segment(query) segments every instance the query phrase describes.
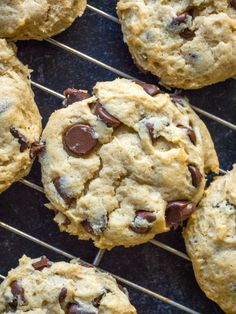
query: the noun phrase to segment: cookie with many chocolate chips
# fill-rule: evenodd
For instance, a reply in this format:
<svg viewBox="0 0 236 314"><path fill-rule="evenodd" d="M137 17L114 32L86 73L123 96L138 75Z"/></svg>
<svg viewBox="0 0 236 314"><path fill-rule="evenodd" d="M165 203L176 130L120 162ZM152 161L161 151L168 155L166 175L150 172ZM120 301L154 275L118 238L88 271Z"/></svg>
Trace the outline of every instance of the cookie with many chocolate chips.
<svg viewBox="0 0 236 314"><path fill-rule="evenodd" d="M34 101L34 97L28 77L30 72L15 56L15 49L14 45L10 45L4 40L0 38L0 88L1 92L0 97L0 181L0 192L4 191L14 182L27 175L30 170L34 158L39 152L39 138L41 131L41 117Z"/></svg>
<svg viewBox="0 0 236 314"><path fill-rule="evenodd" d="M187 251L192 261L196 278L201 288L209 298L216 302L227 314L236 314L236 164L232 171L228 172L225 176L219 177L214 181L206 191L204 197L195 213L191 217L184 232L184 235Z"/></svg>
<svg viewBox="0 0 236 314"><path fill-rule="evenodd" d="M162 84L169 86L187 89L195 89L225 80L236 75L236 56L234 52L236 51L236 0L184 0L180 1L174 0L169 1L163 0L119 0L117 7L117 11L121 24L124 36L124 40L128 45L131 54L136 64L143 69L152 73L160 78Z"/></svg>
<svg viewBox="0 0 236 314"><path fill-rule="evenodd" d="M94 96L74 103L53 113L41 137L47 142L45 152L40 157L42 168L42 179L46 195L50 201L49 207L56 211L55 221L59 224L60 229L77 236L81 239L93 239L96 246L109 249L119 245L130 246L145 242L152 238L157 234L176 228L193 212L203 193L205 184L205 175L209 170L218 172L218 161L211 138L204 124L192 110L184 97L172 100L173 96L161 93L154 85L122 79L118 79L110 82L97 83L93 91Z"/></svg>
<svg viewBox="0 0 236 314"><path fill-rule="evenodd" d="M103 273L92 267L86 267L81 265L80 261L75 260L70 263L64 262L58 262L52 263L44 256L34 260L24 256L19 260L19 266L9 272L7 277L0 286L0 314L16 313L21 314L25 313L44 314L96 314L100 313L113 314L136 314L135 308L131 305L127 295L122 291L114 278L107 273Z"/></svg>
<svg viewBox="0 0 236 314"><path fill-rule="evenodd" d="M39 40L53 36L63 31L71 25L77 17L82 15L86 6L86 0L42 0L38 1L30 0L14 0L10 1L0 1L0 37L7 38L13 40L18 40L35 39Z"/></svg>

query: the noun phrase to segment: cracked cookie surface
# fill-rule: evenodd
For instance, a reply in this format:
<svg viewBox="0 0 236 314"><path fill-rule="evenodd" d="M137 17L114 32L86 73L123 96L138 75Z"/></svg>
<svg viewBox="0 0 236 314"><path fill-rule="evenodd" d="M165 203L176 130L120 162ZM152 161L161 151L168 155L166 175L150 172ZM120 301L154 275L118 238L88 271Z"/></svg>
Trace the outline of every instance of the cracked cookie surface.
<svg viewBox="0 0 236 314"><path fill-rule="evenodd" d="M204 197L195 213L191 217L185 230L184 235L187 251L192 261L196 278L201 288L209 298L216 302L228 314L236 314L236 164L232 170L223 176L216 179L206 191Z"/></svg>
<svg viewBox="0 0 236 314"><path fill-rule="evenodd" d="M124 36L124 40L128 45L130 51L136 64L146 71L148 71L160 78L162 83L169 86L187 89L195 89L225 80L236 75L236 56L234 52L236 49L236 4L235 0L183 0L179 1L173 0L169 1L163 0L119 0L117 7L117 12L121 23Z"/></svg>
<svg viewBox="0 0 236 314"><path fill-rule="evenodd" d="M21 314L25 313L40 314L80 314L97 314L101 313L112 314L135 314L136 310L130 303L125 289L119 285L113 277L107 273L103 273L86 264L80 264L80 261L75 260L70 263L64 262L50 262L45 256L34 260L24 256L19 260L19 266L9 272L7 277L0 287L0 314L7 314L14 313Z"/></svg>
<svg viewBox="0 0 236 314"><path fill-rule="evenodd" d="M7 38L13 40L18 40L35 39L39 40L53 36L63 31L71 25L77 17L82 15L85 9L87 1L85 0L63 0L59 1L55 0L17 0L5 1L6 0L0 2L0 37Z"/></svg>
<svg viewBox="0 0 236 314"><path fill-rule="evenodd" d="M42 179L46 195L50 201L49 207L57 211L55 219L61 229L82 239L93 239L96 246L109 249L118 245L130 246L146 242L157 234L176 227L191 214L203 194L205 183L205 173L211 170L218 172L218 161L211 138L204 124L188 105L186 99L178 95L163 94L155 86L139 82L136 83L125 79L117 79L113 81L97 83L93 90L94 97L89 97L84 91L77 93L71 89L66 91L68 107L57 111L52 114L41 138L46 141L46 148L44 153L39 156L42 167ZM70 104L76 100L75 94L81 101Z"/></svg>
<svg viewBox="0 0 236 314"><path fill-rule="evenodd" d="M6 40L0 39L0 87L1 91L0 98L0 181L0 192L4 191L14 182L27 175L30 170L34 156L32 148L37 145L41 131L41 118L37 107L34 101L34 96L30 85L28 68L21 63L15 56L15 46L7 44Z"/></svg>

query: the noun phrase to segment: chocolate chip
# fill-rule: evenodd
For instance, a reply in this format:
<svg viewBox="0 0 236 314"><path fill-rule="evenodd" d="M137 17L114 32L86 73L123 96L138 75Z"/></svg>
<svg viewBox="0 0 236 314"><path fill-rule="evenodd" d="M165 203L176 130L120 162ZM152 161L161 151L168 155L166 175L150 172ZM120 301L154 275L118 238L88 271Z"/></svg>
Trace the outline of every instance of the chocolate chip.
<svg viewBox="0 0 236 314"><path fill-rule="evenodd" d="M14 298L10 305L11 307L16 308L18 304L18 301L24 301L24 289L20 283L18 282L20 281L15 280L10 284L11 290L11 292Z"/></svg>
<svg viewBox="0 0 236 314"><path fill-rule="evenodd" d="M150 224L154 222L156 219L156 215L152 212L144 210L139 210L137 211L136 211L134 219L131 225L130 226L131 230L132 230L137 233L143 234L148 232L151 228Z"/></svg>
<svg viewBox="0 0 236 314"><path fill-rule="evenodd" d="M185 29L180 32L180 36L185 39L191 39L195 37L195 33L189 29L187 28Z"/></svg>
<svg viewBox="0 0 236 314"><path fill-rule="evenodd" d="M196 137L195 133L192 128L185 126L181 125L177 125L178 128L185 129L187 131L187 135L188 135L191 141L195 146L196 144Z"/></svg>
<svg viewBox="0 0 236 314"><path fill-rule="evenodd" d="M80 313L80 308L77 304L73 303L69 303L67 306L67 312L65 313L70 314L80 314L81 312Z"/></svg>
<svg viewBox="0 0 236 314"><path fill-rule="evenodd" d="M67 295L67 288L63 287L60 292L59 297L59 302L62 303L65 299Z"/></svg>
<svg viewBox="0 0 236 314"><path fill-rule="evenodd" d="M88 153L96 146L97 142L96 136L94 131L92 127L88 125L79 123L77 123L73 125L65 132L64 137L64 145L65 149L74 155L79 157Z"/></svg>
<svg viewBox="0 0 236 314"><path fill-rule="evenodd" d="M93 107L93 111L95 115L99 117L108 127L118 127L121 123L121 122L106 111L99 102L95 102Z"/></svg>
<svg viewBox="0 0 236 314"><path fill-rule="evenodd" d="M234 9L236 9L236 0L231 0L230 4L231 4Z"/></svg>
<svg viewBox="0 0 236 314"><path fill-rule="evenodd" d="M20 144L20 152L24 152L28 147L29 143L26 137L21 133L20 132L20 131L13 127L12 128L11 126L10 131L13 136L13 137L18 139L18 143Z"/></svg>
<svg viewBox="0 0 236 314"><path fill-rule="evenodd" d="M66 216L62 224L63 226L67 226L71 224L71 222Z"/></svg>
<svg viewBox="0 0 236 314"><path fill-rule="evenodd" d="M94 233L93 229L89 221L87 220L83 221L81 223L83 227L86 231L87 232L91 234L95 234Z"/></svg>
<svg viewBox="0 0 236 314"><path fill-rule="evenodd" d="M100 305L100 303L103 297L104 297L106 293L104 292L102 293L95 298L94 299L92 302L94 307L98 308Z"/></svg>
<svg viewBox="0 0 236 314"><path fill-rule="evenodd" d="M40 154L45 151L45 149L46 143L44 142L40 142L36 141L32 143L30 149L30 158L32 159L39 155Z"/></svg>
<svg viewBox="0 0 236 314"><path fill-rule="evenodd" d="M185 23L187 19L188 15L189 17L189 12L186 12L182 13L174 18L173 17L172 24L176 25L180 25L181 23Z"/></svg>
<svg viewBox="0 0 236 314"><path fill-rule="evenodd" d="M84 228L88 233L97 235L103 232L105 229L108 223L108 219L107 215L103 215L98 221L93 223L93 224L87 220L82 221L81 223Z"/></svg>
<svg viewBox="0 0 236 314"><path fill-rule="evenodd" d="M166 221L167 225L171 227L172 229L176 229L180 224L190 216L195 209L196 207L195 203L194 203L190 201L172 201L168 202L165 215L166 217Z"/></svg>
<svg viewBox="0 0 236 314"><path fill-rule="evenodd" d="M160 93L160 90L158 86L157 88L157 86L153 84L149 84L138 80L134 80L135 83L139 85L143 88L145 92L151 96L153 96L158 95L156 94Z"/></svg>
<svg viewBox="0 0 236 314"><path fill-rule="evenodd" d="M66 193L63 189L61 185L61 179L62 178L58 177L53 180L53 183L58 193L62 198L67 205L70 206L75 199L72 197L66 194Z"/></svg>
<svg viewBox="0 0 236 314"><path fill-rule="evenodd" d="M154 136L154 125L152 123L148 122L146 122L145 125L149 133L150 137L152 141L152 143L155 143L156 139Z"/></svg>
<svg viewBox="0 0 236 314"><path fill-rule="evenodd" d="M183 106L186 100L186 97L182 95L178 94L174 94L170 95L173 102L181 105L182 106Z"/></svg>
<svg viewBox="0 0 236 314"><path fill-rule="evenodd" d="M35 270L39 270L40 271L44 269L45 268L50 268L52 266L52 262L50 262L48 258L46 256L42 256L40 260L32 264L32 266L33 266Z"/></svg>
<svg viewBox="0 0 236 314"><path fill-rule="evenodd" d="M192 182L193 186L197 188L200 184L202 179L202 177L201 173L198 168L192 165L189 165L188 168L191 174L192 180Z"/></svg>
<svg viewBox="0 0 236 314"><path fill-rule="evenodd" d="M91 97L89 93L85 90L77 89L73 88L69 88L64 91L64 94L66 98L63 102L63 106L66 107L78 101L81 101Z"/></svg>
<svg viewBox="0 0 236 314"><path fill-rule="evenodd" d="M66 314L96 314L97 312L89 310L84 309L77 304L73 303L69 303L67 306L67 309Z"/></svg>

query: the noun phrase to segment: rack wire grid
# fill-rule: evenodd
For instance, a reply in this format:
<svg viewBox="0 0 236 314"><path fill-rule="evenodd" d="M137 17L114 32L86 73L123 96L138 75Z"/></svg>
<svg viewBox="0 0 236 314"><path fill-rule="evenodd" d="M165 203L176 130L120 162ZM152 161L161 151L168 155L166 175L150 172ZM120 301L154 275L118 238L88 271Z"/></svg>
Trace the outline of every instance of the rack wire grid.
<svg viewBox="0 0 236 314"><path fill-rule="evenodd" d="M180 231L160 235L146 244L127 249L121 247L108 251L96 249L90 241L81 241L65 233L60 233L56 225L53 221L53 214L42 205L46 202L40 180L40 167L36 161L27 179L22 179L1 195L0 200L0 277L3 281L9 269L16 266L20 257L24 254L34 257L46 255L52 260L68 260L79 257L106 271L110 272L116 279L128 287L131 301L141 314L166 313L196 313L214 314L223 313L218 306L206 298L199 288L194 278L190 260L184 252L184 246ZM155 77L140 72L133 63L126 46L123 42L119 22L115 15L115 9L116 1L106 0L91 0L83 17L77 20L70 29L52 39L41 42L34 41L17 43L21 60L34 70L32 77L32 83L36 96L36 100L43 118L44 126L51 112L61 107L61 103L64 98L62 91L68 87L73 86L89 90L98 81L112 80L117 77L135 78L152 83L157 83ZM232 79L220 84L197 91L190 91L186 93L192 103L198 105L192 107L206 123L213 137L222 167L221 174L231 168L236 156L235 146L236 114L232 109L236 103L236 81Z"/></svg>

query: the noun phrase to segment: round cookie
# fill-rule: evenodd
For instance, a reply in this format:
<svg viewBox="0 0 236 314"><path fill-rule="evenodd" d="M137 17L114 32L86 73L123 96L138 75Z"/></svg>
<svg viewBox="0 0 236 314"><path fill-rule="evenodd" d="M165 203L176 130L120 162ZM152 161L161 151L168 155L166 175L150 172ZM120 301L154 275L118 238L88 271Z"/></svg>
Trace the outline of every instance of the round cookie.
<svg viewBox="0 0 236 314"><path fill-rule="evenodd" d="M196 278L201 288L209 298L216 302L228 314L236 314L236 164L232 171L223 176L216 179L206 191L204 197L195 213L191 217L185 230L184 235L187 251L192 261Z"/></svg>
<svg viewBox="0 0 236 314"><path fill-rule="evenodd" d="M30 0L14 0L10 1L0 1L0 37L7 38L13 40L19 40L34 39L41 40L57 34L63 31L71 25L77 17L82 15L86 7L87 0L42 0L38 1Z"/></svg>
<svg viewBox="0 0 236 314"><path fill-rule="evenodd" d="M27 67L22 64L15 56L15 46L7 44L6 40L0 39L0 88L1 92L0 97L0 180L0 192L4 191L14 182L27 175L30 170L34 157L41 146L38 142L41 131L41 118L37 107L34 101L34 96L28 79L30 72Z"/></svg>
<svg viewBox="0 0 236 314"><path fill-rule="evenodd" d="M163 0L119 0L117 7L117 12L121 23L124 36L124 40L128 45L130 51L136 64L146 71L148 71L160 78L162 84L169 86L187 89L195 89L225 80L236 75L236 57L235 53L236 47L236 0L183 0L179 1L173 0L169 1Z"/></svg>
<svg viewBox="0 0 236 314"><path fill-rule="evenodd" d="M109 249L118 245L130 246L146 242L157 234L176 227L189 216L202 196L205 184L205 173L211 170L218 172L218 161L211 138L204 124L192 110L185 99L178 95L170 95L161 93L156 86L124 79L117 79L110 82L97 83L93 90L94 96L90 98L86 91L68 89L65 94L67 98L65 102L68 107L57 111L52 114L41 138L46 142L45 152L39 156L42 167L42 179L46 195L50 201L49 207L57 211L55 219L61 229L82 239L93 239L96 246Z"/></svg>
<svg viewBox="0 0 236 314"><path fill-rule="evenodd" d="M48 313L53 314L96 314L100 313L113 314L135 314L136 310L130 303L124 288L117 284L116 280L110 275L99 271L87 264L80 264L80 261L75 260L70 263L64 262L51 263L45 256L34 260L24 256L19 260L19 266L9 272L7 277L0 287L0 313L4 314L11 313L23 314L24 313L44 314Z"/></svg>

